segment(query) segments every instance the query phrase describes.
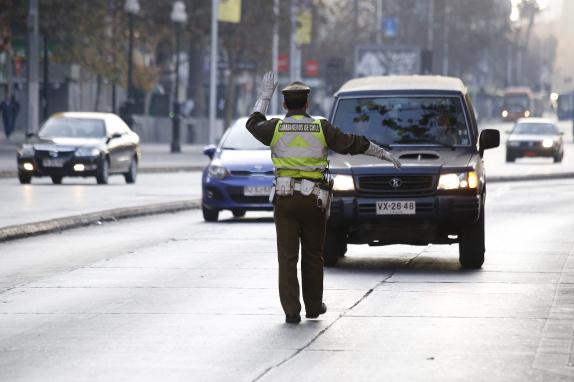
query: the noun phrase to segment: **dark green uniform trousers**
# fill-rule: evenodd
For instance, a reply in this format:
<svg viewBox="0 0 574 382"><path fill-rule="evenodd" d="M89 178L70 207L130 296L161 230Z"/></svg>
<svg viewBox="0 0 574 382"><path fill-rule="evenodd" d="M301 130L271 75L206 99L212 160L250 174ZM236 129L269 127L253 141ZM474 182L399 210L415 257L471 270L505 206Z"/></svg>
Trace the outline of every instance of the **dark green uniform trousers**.
<svg viewBox="0 0 574 382"><path fill-rule="evenodd" d="M317 199L315 195L305 196L295 190L293 196L275 196L274 205L274 218L276 227L279 270L279 290L280 300L285 314L300 314L301 306L299 297L300 291L297 266L299 255L299 246L301 246L301 271L303 300L307 314L317 314L321 309L323 290L323 247L326 225L325 212L317 206Z"/></svg>

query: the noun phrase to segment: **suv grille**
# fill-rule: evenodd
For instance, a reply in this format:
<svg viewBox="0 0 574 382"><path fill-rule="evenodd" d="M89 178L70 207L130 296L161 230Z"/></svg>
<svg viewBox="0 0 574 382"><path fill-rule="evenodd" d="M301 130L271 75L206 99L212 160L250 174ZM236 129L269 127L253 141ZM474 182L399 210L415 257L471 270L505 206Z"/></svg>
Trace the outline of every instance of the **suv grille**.
<svg viewBox="0 0 574 382"><path fill-rule="evenodd" d="M358 176L358 192L362 193L382 195L386 195L390 194L395 195L429 195L435 193L435 178L431 175L402 175L398 176L394 175L388 175L384 176Z"/></svg>

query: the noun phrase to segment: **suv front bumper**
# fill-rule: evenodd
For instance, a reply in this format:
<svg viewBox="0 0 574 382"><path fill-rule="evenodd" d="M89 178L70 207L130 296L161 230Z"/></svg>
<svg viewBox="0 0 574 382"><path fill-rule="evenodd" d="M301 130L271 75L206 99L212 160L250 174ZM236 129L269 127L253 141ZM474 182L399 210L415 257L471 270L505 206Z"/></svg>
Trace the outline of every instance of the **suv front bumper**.
<svg viewBox="0 0 574 382"><path fill-rule="evenodd" d="M437 196L422 198L409 198L417 203L414 215L377 215L376 210L376 202L381 200L388 201L393 199L385 198L334 198L331 207L331 216L328 222L330 227L346 228L348 237L347 242L353 244L385 245L394 244L426 245L430 243L438 244L453 243L457 242L457 236L461 228L477 221L480 215L481 196Z"/></svg>

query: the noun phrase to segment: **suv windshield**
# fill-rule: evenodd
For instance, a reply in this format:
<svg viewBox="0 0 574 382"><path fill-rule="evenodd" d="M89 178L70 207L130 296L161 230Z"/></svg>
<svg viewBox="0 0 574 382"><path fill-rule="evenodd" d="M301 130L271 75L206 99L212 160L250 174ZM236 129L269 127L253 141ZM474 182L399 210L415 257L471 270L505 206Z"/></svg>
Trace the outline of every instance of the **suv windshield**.
<svg viewBox="0 0 574 382"><path fill-rule="evenodd" d="M461 145L465 146L470 144L469 133L460 97L384 97L340 99L334 115L333 124L346 133L365 135L371 141L384 146L402 144Z"/></svg>

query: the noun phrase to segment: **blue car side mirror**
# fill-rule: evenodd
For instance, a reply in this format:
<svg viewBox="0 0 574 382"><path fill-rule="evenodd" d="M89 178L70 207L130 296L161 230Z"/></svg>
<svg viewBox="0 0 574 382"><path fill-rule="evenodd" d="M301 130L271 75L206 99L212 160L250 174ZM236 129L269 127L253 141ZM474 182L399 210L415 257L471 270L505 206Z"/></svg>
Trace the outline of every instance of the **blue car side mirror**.
<svg viewBox="0 0 574 382"><path fill-rule="evenodd" d="M210 145L210 146L205 147L203 151L203 154L208 156L210 159L214 159L213 158L216 148L214 145Z"/></svg>

